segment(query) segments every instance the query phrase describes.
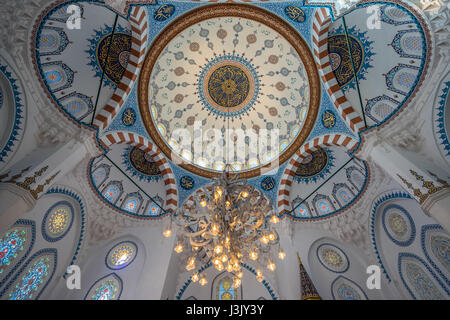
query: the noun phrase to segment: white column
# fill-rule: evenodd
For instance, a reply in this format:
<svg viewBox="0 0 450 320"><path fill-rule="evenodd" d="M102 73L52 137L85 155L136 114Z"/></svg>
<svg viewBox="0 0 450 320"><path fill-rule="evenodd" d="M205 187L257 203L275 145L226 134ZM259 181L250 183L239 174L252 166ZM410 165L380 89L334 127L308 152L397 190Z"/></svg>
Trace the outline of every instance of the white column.
<svg viewBox="0 0 450 320"><path fill-rule="evenodd" d="M450 232L450 187L447 181L427 169L417 165L418 161L411 154L407 154L387 143L381 143L374 146L370 153L370 158L395 179L413 198L417 200L426 214L434 219L445 229Z"/></svg>

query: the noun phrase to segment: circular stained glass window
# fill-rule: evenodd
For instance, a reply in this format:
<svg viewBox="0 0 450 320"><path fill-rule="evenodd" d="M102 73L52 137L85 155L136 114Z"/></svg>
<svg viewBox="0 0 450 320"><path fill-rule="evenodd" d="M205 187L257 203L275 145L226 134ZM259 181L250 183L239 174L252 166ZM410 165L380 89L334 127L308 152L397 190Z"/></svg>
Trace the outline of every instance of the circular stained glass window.
<svg viewBox="0 0 450 320"><path fill-rule="evenodd" d="M413 220L407 211L407 210L400 206L395 204L390 204L383 209L382 218L383 228L390 240L396 244L402 246L407 246L411 244L414 240L415 236L415 228Z"/></svg>
<svg viewBox="0 0 450 320"><path fill-rule="evenodd" d="M57 241L61 239L66 235L70 228L72 224L73 220L73 214L74 210L72 205L66 201L60 201L55 204L49 209L45 215L42 225L42 231L44 238L48 241L52 242Z"/></svg>
<svg viewBox="0 0 450 320"><path fill-rule="evenodd" d="M341 273L347 271L349 267L349 261L345 253L339 248L329 243L324 243L326 244L321 244L318 248L316 253L320 263L327 269L337 273Z"/></svg>
<svg viewBox="0 0 450 320"><path fill-rule="evenodd" d="M122 242L113 247L109 252L106 258L106 264L108 268L113 269L121 269L129 265L135 259L137 252L137 246L133 242L128 241Z"/></svg>

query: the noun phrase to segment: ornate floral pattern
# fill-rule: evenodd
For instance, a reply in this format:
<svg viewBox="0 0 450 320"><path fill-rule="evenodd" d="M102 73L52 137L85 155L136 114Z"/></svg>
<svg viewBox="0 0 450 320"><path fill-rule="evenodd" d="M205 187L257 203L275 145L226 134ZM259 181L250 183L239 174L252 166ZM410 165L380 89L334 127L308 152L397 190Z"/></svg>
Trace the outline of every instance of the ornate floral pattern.
<svg viewBox="0 0 450 320"><path fill-rule="evenodd" d="M116 28L118 29L113 31L110 26L105 25L105 27L98 30L94 30L95 34L88 40L89 44L89 49L85 51L89 56L90 61L89 64L95 73L96 77L101 78L103 71L105 76L105 84L114 87L118 85L126 69L131 48L131 31L122 27L119 23Z"/></svg>
<svg viewBox="0 0 450 320"><path fill-rule="evenodd" d="M335 30L331 31L328 37L328 50L332 69L341 88L344 92L351 88L355 89L354 75L353 66L354 66L358 79L365 79L368 69L372 67L373 45L372 47L373 41L368 40L367 32L360 32L355 25L347 30L350 47L352 54L352 60L350 56L348 49L347 37L345 31L341 25Z"/></svg>
<svg viewBox="0 0 450 320"><path fill-rule="evenodd" d="M210 177L223 170L224 162L232 163L234 171L241 171L245 177L255 176L257 169L270 163L279 158L283 164L288 158L282 155L294 152L293 144L306 133L303 127L315 104L310 101L310 95L320 86L309 86L314 81L310 68L305 62L309 58L310 50L301 54L302 39L293 40L290 25L272 24L270 18L266 23L261 19L252 17L249 13L260 9L250 7L246 10L239 10L241 4L230 4L223 8L239 13L224 17L222 13L212 14L223 6L199 7L196 12L205 11L203 15L191 13L165 29L154 43L157 54L147 56L140 79L140 85L147 98L139 104L147 131L158 146L172 160L183 160L182 167L202 176ZM225 150L209 154L212 136L222 144L232 143L223 136L229 123L230 130L242 130L250 135L255 133L261 141L265 135L269 137L273 130L279 130L279 141L272 145L267 142L263 150L233 153L225 162ZM256 146L247 135L240 149ZM198 144L193 143L201 132L205 133ZM270 15L274 22L279 22L277 17ZM187 90L193 86L195 90ZM185 24L184 28L178 27Z"/></svg>
<svg viewBox="0 0 450 320"><path fill-rule="evenodd" d="M347 271L349 267L349 261L347 257L343 251L339 248L331 244L321 244L317 249L317 256L320 262L325 268L329 270L337 273L341 273Z"/></svg>
<svg viewBox="0 0 450 320"><path fill-rule="evenodd" d="M131 173L133 177L137 177L141 181L145 181L149 182L153 180L158 181L161 177L161 172L159 167L157 163L151 159L149 155L138 147L130 146L125 149L122 155L122 162L125 167L127 171Z"/></svg>
<svg viewBox="0 0 450 320"><path fill-rule="evenodd" d="M42 225L42 233L44 237L47 241L53 242L57 241L61 239L66 235L70 228L72 224L73 220L73 206L69 202L65 201L59 201L49 208L44 217Z"/></svg>
<svg viewBox="0 0 450 320"><path fill-rule="evenodd" d="M39 251L29 259L27 263L15 277L18 280L14 280L2 291L4 292L9 287L13 287L9 291L8 298L11 300L25 300L38 298L42 291L51 279L56 267L56 249L44 249Z"/></svg>
<svg viewBox="0 0 450 320"><path fill-rule="evenodd" d="M23 251L26 240L26 234L25 230L14 229L7 232L0 240L0 276L6 267L10 265L21 251Z"/></svg>
<svg viewBox="0 0 450 320"><path fill-rule="evenodd" d="M156 21L164 21L168 19L174 14L175 10L175 6L174 6L170 4L167 4L160 6L155 12L153 16Z"/></svg>
<svg viewBox="0 0 450 320"><path fill-rule="evenodd" d="M329 149L325 148L317 148L317 150L308 155L302 162L297 169L295 175L295 179L299 182L303 182L307 184L312 181L313 182L324 178L330 171L330 170L334 165L334 161L333 151Z"/></svg>
<svg viewBox="0 0 450 320"><path fill-rule="evenodd" d="M382 220L383 228L388 236L392 241L398 245L403 246L407 246L411 244L415 237L415 226L413 220L410 215L403 207L396 204L388 204L384 209L382 215Z"/></svg>
<svg viewBox="0 0 450 320"><path fill-rule="evenodd" d="M135 259L137 252L137 247L133 242L127 241L118 244L112 248L109 252L107 256L107 266L112 269L120 269L124 268L130 264Z"/></svg>
<svg viewBox="0 0 450 320"><path fill-rule="evenodd" d="M306 18L305 13L299 7L295 6L287 6L285 9L285 13L288 17L290 19L295 22L304 22Z"/></svg>

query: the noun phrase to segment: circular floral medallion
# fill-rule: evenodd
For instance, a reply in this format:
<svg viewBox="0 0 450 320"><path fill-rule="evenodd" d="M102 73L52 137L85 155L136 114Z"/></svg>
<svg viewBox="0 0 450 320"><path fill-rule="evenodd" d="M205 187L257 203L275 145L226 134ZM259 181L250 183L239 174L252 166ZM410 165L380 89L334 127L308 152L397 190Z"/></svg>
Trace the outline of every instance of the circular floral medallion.
<svg viewBox="0 0 450 320"><path fill-rule="evenodd" d="M57 241L61 239L66 235L70 228L72 224L73 220L73 206L69 202L65 201L60 201L51 207L47 212L44 217L42 225L42 231L44 238L48 241L52 242Z"/></svg>
<svg viewBox="0 0 450 320"><path fill-rule="evenodd" d="M160 6L155 12L153 16L156 21L164 21L171 17L174 13L175 12L175 8L174 6L169 4L165 4L165 5Z"/></svg>
<svg viewBox="0 0 450 320"><path fill-rule="evenodd" d="M135 259L137 252L137 247L134 243L129 241L125 241L118 244L111 249L108 254L106 258L106 264L108 268L115 269L121 269L129 265Z"/></svg>
<svg viewBox="0 0 450 320"><path fill-rule="evenodd" d="M146 152L137 147L132 147L129 152L128 157L129 162L134 169L141 174L151 177L158 177L162 174L156 162L152 161L151 160Z"/></svg>
<svg viewBox="0 0 450 320"><path fill-rule="evenodd" d="M188 176L184 176L180 178L180 184L182 188L186 190L190 190L194 187L195 183L194 179L192 177Z"/></svg>
<svg viewBox="0 0 450 320"><path fill-rule="evenodd" d="M122 123L126 126L128 127L133 125L135 123L136 119L136 114L133 109L129 108L126 108L122 114Z"/></svg>
<svg viewBox="0 0 450 320"><path fill-rule="evenodd" d="M407 211L402 207L396 204L390 204L385 207L382 214L382 221L383 227L386 233L391 240L398 245L403 246L407 246L411 244L414 239L415 235L415 228L414 223L411 217Z"/></svg>
<svg viewBox="0 0 450 320"><path fill-rule="evenodd" d="M286 14L292 21L297 22L304 22L305 20L305 13L299 7L295 6L288 6L285 8L285 12Z"/></svg>
<svg viewBox="0 0 450 320"><path fill-rule="evenodd" d="M328 37L328 49L332 69L335 73L338 84L342 87L349 83L354 78L354 74L352 65L352 61L357 74L361 68L364 60L364 50L362 45L356 37L349 35L349 40L352 53L352 59L350 57L347 44L347 38L345 34L336 34Z"/></svg>
<svg viewBox="0 0 450 320"><path fill-rule="evenodd" d="M268 191L272 190L275 186L275 179L271 177L265 177L261 182L261 187L264 191Z"/></svg>
<svg viewBox="0 0 450 320"><path fill-rule="evenodd" d="M100 40L97 47L97 57L99 66L103 70L105 75L114 83L118 86L127 66L131 48L131 37L129 34L121 32L116 32L113 34L109 34ZM110 44L112 39L112 44Z"/></svg>
<svg viewBox="0 0 450 320"><path fill-rule="evenodd" d="M146 57L139 80L139 106L145 127L152 139L163 153L182 167L195 174L210 178L219 175L226 163L232 164L232 171L239 172L242 178L250 178L272 169L272 164L280 165L289 159L292 155L305 141L314 124L320 102L320 82L312 54L307 44L294 28L275 15L261 8L233 3L196 8L177 18L163 30L153 42Z"/></svg>
<svg viewBox="0 0 450 320"><path fill-rule="evenodd" d="M318 248L316 253L320 263L327 269L333 272L342 273L348 270L349 266L349 261L345 253L339 248L331 244L321 244Z"/></svg>
<svg viewBox="0 0 450 320"><path fill-rule="evenodd" d="M300 164L296 171L295 175L300 178L307 178L312 177L318 175L327 167L328 161L328 155L325 149L319 148L314 151L305 158Z"/></svg>
<svg viewBox="0 0 450 320"><path fill-rule="evenodd" d="M212 59L203 69L203 71L199 78L198 84L198 88L199 97L204 105L213 113L221 117L234 117L235 115L242 114L248 111L258 96L259 90L259 80L256 72L246 58L232 55L220 56L216 59Z"/></svg>
<svg viewBox="0 0 450 320"><path fill-rule="evenodd" d="M326 128L330 129L334 127L336 123L336 117L335 115L332 111L326 110L322 113L322 123Z"/></svg>

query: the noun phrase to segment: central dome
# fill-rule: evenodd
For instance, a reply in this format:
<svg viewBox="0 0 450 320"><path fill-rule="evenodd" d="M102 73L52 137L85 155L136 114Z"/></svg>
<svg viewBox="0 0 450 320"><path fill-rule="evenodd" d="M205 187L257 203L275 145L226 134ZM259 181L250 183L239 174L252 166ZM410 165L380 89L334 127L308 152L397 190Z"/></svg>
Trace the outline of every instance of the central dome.
<svg viewBox="0 0 450 320"><path fill-rule="evenodd" d="M306 43L296 31L280 18L260 8L238 4L221 4L202 7L180 17L162 31L149 49L140 78L139 91L139 104L146 128L156 144L169 158L190 171L210 178L224 169L225 163L231 163L233 171L240 172L242 177L252 177L261 174L261 170L284 162L300 147L307 137L315 121L320 99L320 84L312 55Z"/></svg>

